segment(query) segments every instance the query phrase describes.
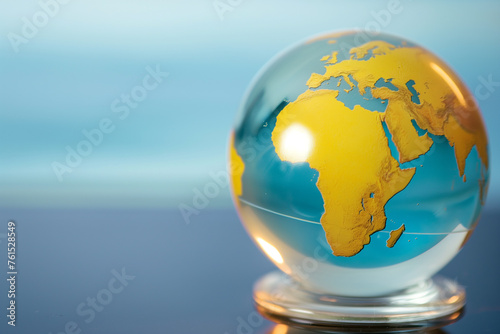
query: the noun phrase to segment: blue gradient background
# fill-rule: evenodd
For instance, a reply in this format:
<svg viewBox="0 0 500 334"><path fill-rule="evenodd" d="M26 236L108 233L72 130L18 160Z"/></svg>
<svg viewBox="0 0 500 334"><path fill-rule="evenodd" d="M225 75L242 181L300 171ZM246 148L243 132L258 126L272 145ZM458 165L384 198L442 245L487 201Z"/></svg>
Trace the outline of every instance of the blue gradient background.
<svg viewBox="0 0 500 334"><path fill-rule="evenodd" d="M8 32L21 33L23 16L30 17L41 8L36 0L21 3L2 2L0 14L0 95L2 103L0 120L0 202L7 206L76 207L101 206L130 207L168 207L191 202L194 187L201 187L210 180L208 173L224 170L227 139L243 94L253 76L272 56L296 41L324 31L373 26L378 12L387 9L388 1L350 2L333 1L285 2L243 1L220 19L211 1L151 1L73 1L61 7L59 12L29 43L21 45L19 53L14 52L7 38ZM456 70L473 92L481 83L478 78L492 76L493 81L500 81L500 45L496 36L500 31L500 4L495 1L470 2L466 1L421 2L400 0L401 13L394 14L383 31L406 37L437 53ZM54 161L64 162L67 144L74 148L83 137L81 130L95 128L104 117L114 119L116 127L81 165L59 182L50 164ZM142 82L146 66L157 66L171 75L121 122L111 110L111 102ZM479 101L489 133L492 175L488 205L500 195L500 176L494 171L499 164L500 132L495 129L500 123L500 86L488 98ZM230 206L228 191L223 191L209 205Z"/></svg>
<svg viewBox="0 0 500 334"><path fill-rule="evenodd" d="M76 320L85 333L238 333L239 321L252 315L251 286L258 277L274 268L250 241L234 212L227 185L222 184L214 197L201 204L210 206L184 220L178 205L194 206L197 193L213 182L211 174L222 175L226 167L227 142L241 99L253 76L271 57L290 45L309 36L328 31L364 27L376 21L374 14L387 9L389 1L283 1L243 0L220 20L212 0L186 1L72 0L15 54L6 36L21 32L24 17L30 17L41 8L38 1L0 0L0 320L0 333L60 333L68 321ZM481 84L479 77L500 81L500 43L500 1L411 1L401 0L402 13L394 15L383 31L408 38L438 54L454 68L473 91ZM489 132L491 160L491 185L483 218L466 248L442 272L468 287L468 315L445 333L497 332L500 271L495 261L491 265L483 259L499 259L500 176L496 173L499 163L500 86L487 99L479 101ZM74 147L83 139L82 130L96 128L103 118L111 118L117 126L81 165L59 182L50 165L55 161L64 162L67 145ZM6 223L16 219L18 236L19 291L18 326L13 328L6 324ZM74 311L88 296L94 296L107 285L111 270L123 268L137 279L88 325ZM170 75L122 122L110 108L113 101L142 82L147 66L157 66ZM264 321L253 332L265 334L270 323Z"/></svg>

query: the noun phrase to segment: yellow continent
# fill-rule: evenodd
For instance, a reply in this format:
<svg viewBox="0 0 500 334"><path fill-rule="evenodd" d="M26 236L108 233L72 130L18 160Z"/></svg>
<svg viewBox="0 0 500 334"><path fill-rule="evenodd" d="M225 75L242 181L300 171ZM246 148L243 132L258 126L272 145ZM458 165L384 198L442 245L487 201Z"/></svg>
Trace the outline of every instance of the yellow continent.
<svg viewBox="0 0 500 334"><path fill-rule="evenodd" d="M235 133L231 134L229 158L229 173L231 176L232 187L235 196L242 196L242 176L245 169L244 163L242 159L237 152L234 146L234 134Z"/></svg>
<svg viewBox="0 0 500 334"><path fill-rule="evenodd" d="M341 77L353 88L350 77L357 81L359 92L363 95L368 87L375 98L389 99L384 121L385 120L400 154L400 163L410 161L427 152L433 143L427 135L419 137L410 120L414 120L420 128L436 135L444 135L454 148L460 176L464 174L466 159L472 148L476 145L480 158L488 169L487 140L483 123L474 100L467 89L453 72L441 61L427 50L417 47L396 47L384 41L373 41L350 50L352 58L326 67L325 74L313 74L307 83L310 88L316 88L329 79ZM374 84L381 78L390 81L399 90L393 91L386 87L378 88ZM416 104L411 101L412 94L407 85L411 80L415 81L413 87L417 93L421 104ZM367 55L370 50L374 56L366 60L357 60Z"/></svg>
<svg viewBox="0 0 500 334"><path fill-rule="evenodd" d="M325 212L320 219L333 253L338 256L351 256L357 254L370 240L370 235L385 228L386 218L384 211L385 202L408 185L415 172L415 168L403 170L399 168L399 163L392 157L382 123L382 115L357 106L352 111L337 99L338 92L333 90L308 90L284 108L278 116L272 139L278 155L283 161L289 157L286 140L286 130L296 123L308 130L314 141L309 155L306 160L311 167L319 171L317 186L323 196Z"/></svg>
<svg viewBox="0 0 500 334"><path fill-rule="evenodd" d="M426 134L420 136L414 126L412 120L422 129L434 135L444 135L454 149L460 176L464 175L466 158L475 145L484 165L488 168L487 143L485 130L475 102L461 82L449 68L429 52L417 47L396 47L384 41L373 41L350 50L351 58L337 63L336 52L322 58L327 64L325 74L313 73L307 83L309 89L284 108L278 116L272 139L280 160L295 162L304 161L319 172L317 186L323 197L325 211L320 220L335 256L354 256L369 242L372 234L385 228L386 219L384 208L388 200L406 187L414 175L415 168L401 169L400 164L417 158L428 151L433 143L431 138ZM339 91L320 89L320 85L332 78L342 78L353 89L354 85L351 78L356 81L361 95L369 88L374 97L388 100L386 112L372 112L357 105L352 110L336 99ZM386 123L399 154L399 162L392 157L382 122ZM300 138L306 138L307 145L298 145L290 140L289 128L300 129ZM379 79L391 82L398 90L374 86ZM391 235L391 245L398 240L405 228L400 228ZM413 103L411 85L416 92L420 103ZM370 51L374 57L361 61ZM296 152L291 152L291 143L297 147Z"/></svg>

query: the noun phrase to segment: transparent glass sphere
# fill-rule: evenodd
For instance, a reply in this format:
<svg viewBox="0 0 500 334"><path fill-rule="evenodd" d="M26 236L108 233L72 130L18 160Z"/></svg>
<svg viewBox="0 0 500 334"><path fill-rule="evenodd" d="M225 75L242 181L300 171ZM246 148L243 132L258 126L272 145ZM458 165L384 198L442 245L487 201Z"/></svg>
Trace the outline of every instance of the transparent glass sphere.
<svg viewBox="0 0 500 334"><path fill-rule="evenodd" d="M315 37L288 49L264 67L254 80L243 100L230 142L230 164L233 198L242 222L253 240L278 267L302 285L315 291L347 296L377 296L391 293L419 283L435 274L455 256L475 228L485 196L488 182L488 144L484 125L478 108L470 92L454 72L434 54L405 39L384 34L350 31Z"/></svg>

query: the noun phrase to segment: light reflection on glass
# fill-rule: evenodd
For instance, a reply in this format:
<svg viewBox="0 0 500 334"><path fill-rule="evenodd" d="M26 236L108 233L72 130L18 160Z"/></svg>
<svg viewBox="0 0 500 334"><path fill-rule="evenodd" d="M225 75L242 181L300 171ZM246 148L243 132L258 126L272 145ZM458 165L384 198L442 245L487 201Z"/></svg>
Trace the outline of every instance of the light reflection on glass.
<svg viewBox="0 0 500 334"><path fill-rule="evenodd" d="M280 152L280 156L285 160L289 161L293 163L302 162L306 161L310 154L312 150L314 142L313 138L309 129L300 124L296 123L291 125L283 132L281 140L281 144L279 148Z"/></svg>
<svg viewBox="0 0 500 334"><path fill-rule="evenodd" d="M280 264L284 263L283 262L283 259L281 255L277 249L272 245L263 239L259 237L256 238L256 239L260 246L263 250L271 259Z"/></svg>
<svg viewBox="0 0 500 334"><path fill-rule="evenodd" d="M452 90L461 104L465 107L467 105L464 97L460 89L455 82L441 67L436 64L431 62L430 65L446 82Z"/></svg>
<svg viewBox="0 0 500 334"><path fill-rule="evenodd" d="M287 326L283 324L277 324L272 330L270 334L287 334L288 332L288 326Z"/></svg>

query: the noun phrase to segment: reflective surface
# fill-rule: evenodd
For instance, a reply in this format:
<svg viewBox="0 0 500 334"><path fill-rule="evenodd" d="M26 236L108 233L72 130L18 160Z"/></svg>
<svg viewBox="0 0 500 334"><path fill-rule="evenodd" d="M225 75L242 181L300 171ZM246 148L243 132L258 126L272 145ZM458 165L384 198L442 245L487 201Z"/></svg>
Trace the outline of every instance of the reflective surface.
<svg viewBox="0 0 500 334"><path fill-rule="evenodd" d="M10 209L0 210L0 256L6 260L6 222L13 218L17 221L18 241L18 267L17 324L14 329L7 325L3 306L1 311L0 332L10 334L28 333L59 334L69 321L74 321L84 333L99 334L174 333L181 334L204 333L210 334L267 333L272 323L259 317L253 305L252 286L258 278L275 268L249 239L233 210L204 210L187 226L177 211L70 210L60 211ZM441 275L455 279L467 288L467 305L463 319L443 329L448 334L497 333L500 314L500 269L496 264L499 257L500 211L486 211L468 245L441 271ZM87 304L87 298L105 299L108 284L113 277L112 270L121 271L123 267L127 275L135 276L121 292L112 294L112 300L88 323L90 307L85 306L83 316L77 314L77 307L82 303ZM0 303L7 306L6 266L2 265L0 288Z"/></svg>
<svg viewBox="0 0 500 334"><path fill-rule="evenodd" d="M473 96L451 68L436 56L406 39L388 35L354 31L328 34L306 40L285 51L266 65L252 82L240 108L230 145L230 159L235 203L245 226L254 240L280 269L311 289L346 296L378 296L398 291L427 279L440 269L457 253L475 227L485 198L489 176L488 143L482 118Z"/></svg>
<svg viewBox="0 0 500 334"><path fill-rule="evenodd" d="M361 327L343 331L339 329L310 329L298 328L289 326L282 324L278 324L273 326L267 331L261 334L302 334L325 333L391 333L428 334L446 334L447 332L442 329L438 328L420 329L412 330L408 330L393 328L366 328Z"/></svg>

